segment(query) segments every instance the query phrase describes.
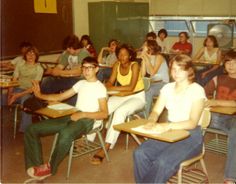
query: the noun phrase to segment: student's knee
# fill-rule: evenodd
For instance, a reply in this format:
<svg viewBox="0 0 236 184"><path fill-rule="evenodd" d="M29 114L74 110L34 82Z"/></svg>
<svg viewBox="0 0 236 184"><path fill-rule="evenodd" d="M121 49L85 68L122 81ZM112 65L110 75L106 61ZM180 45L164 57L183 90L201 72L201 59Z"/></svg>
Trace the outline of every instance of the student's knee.
<svg viewBox="0 0 236 184"><path fill-rule="evenodd" d="M58 145L60 146L64 146L68 144L68 143L71 144L74 139L73 138L72 134L68 132L62 131L59 133L58 140Z"/></svg>
<svg viewBox="0 0 236 184"><path fill-rule="evenodd" d="M25 130L24 135L25 139L27 137L35 137L33 136L37 135L37 129L36 125L38 124L29 124L31 125L27 126L26 130Z"/></svg>
<svg viewBox="0 0 236 184"><path fill-rule="evenodd" d="M146 154L144 150L139 147L139 148L136 149L133 153L133 157L135 161L139 161L144 160L145 157L146 159Z"/></svg>

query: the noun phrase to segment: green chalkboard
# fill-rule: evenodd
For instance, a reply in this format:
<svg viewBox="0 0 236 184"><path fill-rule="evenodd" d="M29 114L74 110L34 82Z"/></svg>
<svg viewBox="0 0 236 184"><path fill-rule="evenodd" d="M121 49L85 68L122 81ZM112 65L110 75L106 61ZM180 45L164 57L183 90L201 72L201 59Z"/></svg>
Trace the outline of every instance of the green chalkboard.
<svg viewBox="0 0 236 184"><path fill-rule="evenodd" d="M122 43L127 43L131 45L136 48L140 47L142 44L149 27L148 19L149 11L149 3L119 2L92 2L88 3L89 15L89 32L90 36L94 43L94 45L98 52L103 46L107 46L108 41L112 38L118 39Z"/></svg>

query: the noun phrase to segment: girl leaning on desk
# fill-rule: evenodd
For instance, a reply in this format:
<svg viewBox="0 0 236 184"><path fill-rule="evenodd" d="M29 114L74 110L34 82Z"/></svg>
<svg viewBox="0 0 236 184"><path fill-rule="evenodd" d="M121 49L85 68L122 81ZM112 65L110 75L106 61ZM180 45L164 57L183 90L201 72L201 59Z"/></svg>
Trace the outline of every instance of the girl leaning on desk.
<svg viewBox="0 0 236 184"><path fill-rule="evenodd" d="M202 143L203 141L200 127L197 125L204 107L205 95L204 89L198 84L193 81L195 76L191 59L188 55L178 55L172 59L170 63L171 75L174 81L165 85L160 91L160 95L149 117L150 122L146 126L147 129L152 129L160 131L166 131L172 129L184 129L189 130L191 136L186 139L173 143L168 143L156 140L149 140L145 142L134 151L134 169L135 179L137 183L166 183L171 176L175 174L179 167L179 164L183 161L199 154L202 149ZM156 123L165 106L168 111L168 123Z"/></svg>

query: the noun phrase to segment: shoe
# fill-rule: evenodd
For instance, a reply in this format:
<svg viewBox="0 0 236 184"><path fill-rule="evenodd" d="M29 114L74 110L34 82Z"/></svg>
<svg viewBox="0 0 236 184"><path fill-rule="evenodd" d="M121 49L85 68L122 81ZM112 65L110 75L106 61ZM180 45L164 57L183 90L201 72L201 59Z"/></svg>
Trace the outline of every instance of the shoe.
<svg viewBox="0 0 236 184"><path fill-rule="evenodd" d="M97 155L95 154L92 158L90 162L92 165L100 165L102 162L104 158L105 157L103 157L99 155Z"/></svg>
<svg viewBox="0 0 236 184"><path fill-rule="evenodd" d="M42 180L49 176L51 176L51 168L49 164L47 164L49 163L45 164L35 167L29 167L31 168L27 169L27 173L30 177L40 180Z"/></svg>

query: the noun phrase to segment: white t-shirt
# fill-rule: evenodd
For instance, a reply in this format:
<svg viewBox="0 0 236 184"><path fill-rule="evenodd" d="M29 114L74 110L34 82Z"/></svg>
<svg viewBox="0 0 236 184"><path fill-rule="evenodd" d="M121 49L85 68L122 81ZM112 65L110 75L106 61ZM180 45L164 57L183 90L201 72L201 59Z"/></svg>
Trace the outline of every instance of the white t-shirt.
<svg viewBox="0 0 236 184"><path fill-rule="evenodd" d="M179 94L175 94L175 82L174 82L166 84L166 85L162 88L160 92L162 96L166 99L166 107L168 111L168 120L171 122L176 122L188 120L189 118L193 102L200 99L206 99L205 92L203 88L199 84L195 83L190 84L184 91Z"/></svg>
<svg viewBox="0 0 236 184"><path fill-rule="evenodd" d="M158 44L162 49L161 52L164 53L168 53L169 51L169 46L167 41L166 40L165 38L163 41L159 39L161 38L157 37L156 40Z"/></svg>
<svg viewBox="0 0 236 184"><path fill-rule="evenodd" d="M99 111L99 104L98 100L102 98L106 98L107 96L107 91L104 85L98 80L95 82L89 82L85 80L80 80L74 85L73 86L74 91L77 93L78 93L77 96L76 108L81 111L84 112L95 112Z"/></svg>

